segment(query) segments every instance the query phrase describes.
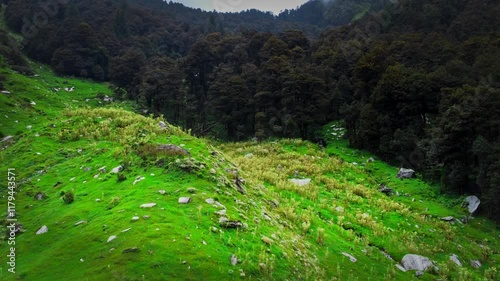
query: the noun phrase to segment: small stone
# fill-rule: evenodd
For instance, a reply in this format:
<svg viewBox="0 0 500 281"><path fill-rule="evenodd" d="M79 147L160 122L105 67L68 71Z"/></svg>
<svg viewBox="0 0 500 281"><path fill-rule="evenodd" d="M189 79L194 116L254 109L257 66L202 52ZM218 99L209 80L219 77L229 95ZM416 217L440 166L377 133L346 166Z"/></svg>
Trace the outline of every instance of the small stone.
<svg viewBox="0 0 500 281"><path fill-rule="evenodd" d="M41 201L46 199L47 197L47 195L42 192L38 192L34 197L35 200Z"/></svg>
<svg viewBox="0 0 500 281"><path fill-rule="evenodd" d="M372 157L370 157L367 161L367 163L371 163L375 162L375 159Z"/></svg>
<svg viewBox="0 0 500 281"><path fill-rule="evenodd" d="M134 248L128 248L123 250L122 252L123 254L128 253L136 253L140 252L140 249L136 247L132 247Z"/></svg>
<svg viewBox="0 0 500 281"><path fill-rule="evenodd" d="M226 209L223 209L214 213L220 216L226 216Z"/></svg>
<svg viewBox="0 0 500 281"><path fill-rule="evenodd" d="M139 182L145 180L145 177L140 176L138 177L134 180L133 185L135 185Z"/></svg>
<svg viewBox="0 0 500 281"><path fill-rule="evenodd" d="M130 228L128 228L120 232L124 233L129 231L130 230L132 229Z"/></svg>
<svg viewBox="0 0 500 281"><path fill-rule="evenodd" d="M191 198L189 197L181 197L178 199L178 203L181 204L187 204L191 202Z"/></svg>
<svg viewBox="0 0 500 281"><path fill-rule="evenodd" d="M80 221L74 224L74 226L77 226L83 224L87 224L87 221L83 220L81 221Z"/></svg>
<svg viewBox="0 0 500 281"><path fill-rule="evenodd" d="M417 271L416 270L415 275L417 278L423 276L424 274L424 272L422 271Z"/></svg>
<svg viewBox="0 0 500 281"><path fill-rule="evenodd" d="M147 204L143 204L139 207L142 208L151 208L156 206L156 203L145 203Z"/></svg>
<svg viewBox="0 0 500 281"><path fill-rule="evenodd" d="M133 216L131 220L134 221L138 221L140 218L138 216L134 216L134 218Z"/></svg>
<svg viewBox="0 0 500 281"><path fill-rule="evenodd" d="M357 259L351 255L345 252L342 252L342 254L350 259L350 261L354 263L357 262Z"/></svg>
<svg viewBox="0 0 500 281"><path fill-rule="evenodd" d="M481 261L475 260L470 260L471 266L475 268L480 268L482 266L480 262Z"/></svg>
<svg viewBox="0 0 500 281"><path fill-rule="evenodd" d="M148 215L144 215L143 218L144 219L146 220L150 218L150 216Z"/></svg>
<svg viewBox="0 0 500 281"><path fill-rule="evenodd" d="M268 245L273 243L274 242L271 238L264 236L262 236L261 239L264 243L268 244Z"/></svg>
<svg viewBox="0 0 500 281"><path fill-rule="evenodd" d="M253 157L255 155L251 153L248 154L247 155L246 153L245 158L249 159Z"/></svg>
<svg viewBox="0 0 500 281"><path fill-rule="evenodd" d="M442 217L441 220L443 221L452 222L454 221L454 217L450 216L446 216L448 217Z"/></svg>
<svg viewBox="0 0 500 281"><path fill-rule="evenodd" d="M43 234L48 232L48 230L47 225L46 227L45 225L41 227L36 233L36 235L38 235Z"/></svg>
<svg viewBox="0 0 500 281"><path fill-rule="evenodd" d="M101 173L106 173L106 166L104 166L100 168L97 170Z"/></svg>
<svg viewBox="0 0 500 281"><path fill-rule="evenodd" d="M456 264L460 267L462 267L462 265L456 254L452 254L450 257L450 260Z"/></svg>
<svg viewBox="0 0 500 281"><path fill-rule="evenodd" d="M115 174L117 174L123 170L123 168L120 164L120 166L113 168L110 173Z"/></svg>
<svg viewBox="0 0 500 281"><path fill-rule="evenodd" d="M212 168L211 170L210 168L210 173L211 175L215 175L216 174L216 170Z"/></svg>
<svg viewBox="0 0 500 281"><path fill-rule="evenodd" d="M233 253L231 256L230 263L231 261L231 265L235 266L238 262L237 258Z"/></svg>
<svg viewBox="0 0 500 281"><path fill-rule="evenodd" d="M300 186L304 186L310 184L311 180L312 179L291 179L290 181L294 184Z"/></svg>
<svg viewBox="0 0 500 281"><path fill-rule="evenodd" d="M107 243L111 242L112 241L118 237L116 236L110 236L107 241Z"/></svg>
<svg viewBox="0 0 500 281"><path fill-rule="evenodd" d="M205 200L206 203L211 204L211 205L215 203L215 200L211 198L209 198Z"/></svg>
<svg viewBox="0 0 500 281"><path fill-rule="evenodd" d="M196 193L197 189L196 191L196 188L191 187L187 189L187 192L192 194Z"/></svg>
<svg viewBox="0 0 500 281"><path fill-rule="evenodd" d="M160 190L158 191L161 195L165 195L166 193L166 191L164 190Z"/></svg>
<svg viewBox="0 0 500 281"><path fill-rule="evenodd" d="M337 206L335 209L337 212L342 213L344 212L344 208L340 206Z"/></svg>

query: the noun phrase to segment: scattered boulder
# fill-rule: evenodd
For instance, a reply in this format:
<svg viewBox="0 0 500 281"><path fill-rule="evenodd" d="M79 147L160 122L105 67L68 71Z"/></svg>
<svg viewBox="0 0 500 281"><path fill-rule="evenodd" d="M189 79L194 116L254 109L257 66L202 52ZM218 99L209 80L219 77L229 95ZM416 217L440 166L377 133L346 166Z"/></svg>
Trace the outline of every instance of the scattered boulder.
<svg viewBox="0 0 500 281"><path fill-rule="evenodd" d="M178 199L178 203L181 204L187 204L191 202L191 198L189 197L181 197Z"/></svg>
<svg viewBox="0 0 500 281"><path fill-rule="evenodd" d="M244 157L248 159L252 158L254 155L253 153L249 153L244 156Z"/></svg>
<svg viewBox="0 0 500 281"><path fill-rule="evenodd" d="M185 149L175 145L171 144L163 144L158 146L158 150L161 151L169 152L171 154L176 155L189 156L191 155L189 151Z"/></svg>
<svg viewBox="0 0 500 281"><path fill-rule="evenodd" d="M454 220L454 217L450 216L448 216L440 218L442 221L451 222L455 221Z"/></svg>
<svg viewBox="0 0 500 281"><path fill-rule="evenodd" d="M409 169L401 168L398 173L397 176L397 178L403 179L407 179L412 178L415 176L415 171L411 169Z"/></svg>
<svg viewBox="0 0 500 281"><path fill-rule="evenodd" d="M36 236L37 235L43 234L48 232L48 227L44 225L45 226L43 226L36 232Z"/></svg>
<svg viewBox="0 0 500 281"><path fill-rule="evenodd" d="M196 191L196 188L191 187L187 189L187 192L192 194L196 193L197 189Z"/></svg>
<svg viewBox="0 0 500 281"><path fill-rule="evenodd" d="M345 252L342 252L342 254L350 259L350 261L354 263L357 262L357 259L353 256Z"/></svg>
<svg viewBox="0 0 500 281"><path fill-rule="evenodd" d="M413 270L424 271L430 268L433 264L429 259L423 256L412 254L408 254L403 257L403 258L401 262L402 266L407 270Z"/></svg>
<svg viewBox="0 0 500 281"><path fill-rule="evenodd" d="M393 190L390 188L382 184L381 184L379 189L378 190L378 191L383 193L387 195L390 195L391 194Z"/></svg>
<svg viewBox="0 0 500 281"><path fill-rule="evenodd" d="M215 202L215 200L211 198L209 198L205 200L205 202L211 205L213 205Z"/></svg>
<svg viewBox="0 0 500 281"><path fill-rule="evenodd" d="M145 177L139 176L134 180L133 185L134 185L141 181L145 180Z"/></svg>
<svg viewBox="0 0 500 281"><path fill-rule="evenodd" d="M479 268L483 265L479 262L481 261L475 260L470 260L471 266L475 268Z"/></svg>
<svg viewBox="0 0 500 281"><path fill-rule="evenodd" d="M100 168L97 170L101 173L106 173L106 166L104 166Z"/></svg>
<svg viewBox="0 0 500 281"><path fill-rule="evenodd" d="M164 190L160 190L158 191L161 195L165 195L166 193L166 191Z"/></svg>
<svg viewBox="0 0 500 281"><path fill-rule="evenodd" d="M215 169L211 168L213 169L210 169L210 174L212 175L216 175L216 173L217 173Z"/></svg>
<svg viewBox="0 0 500 281"><path fill-rule="evenodd" d="M304 186L310 184L311 180L312 179L292 179L289 181L296 185L300 186Z"/></svg>
<svg viewBox="0 0 500 281"><path fill-rule="evenodd" d="M119 166L112 169L110 173L115 174L117 174L123 170L123 166L119 165Z"/></svg>
<svg viewBox="0 0 500 281"><path fill-rule="evenodd" d="M82 224L86 224L88 222L84 220L82 220L77 222L73 225L75 226L82 225Z"/></svg>
<svg viewBox="0 0 500 281"><path fill-rule="evenodd" d="M168 130L168 127L166 123L162 121L160 121L159 124L160 129Z"/></svg>
<svg viewBox="0 0 500 281"><path fill-rule="evenodd" d="M91 168L89 167L85 167L84 170L84 172L87 172L91 170Z"/></svg>
<svg viewBox="0 0 500 281"><path fill-rule="evenodd" d="M465 198L463 205L465 207L466 205L471 216L475 211L476 211L480 204L480 201L478 197L474 196L467 196L469 197Z"/></svg>
<svg viewBox="0 0 500 281"><path fill-rule="evenodd" d="M142 208L151 208L156 206L156 203L145 203L147 204L143 204L139 207Z"/></svg>
<svg viewBox="0 0 500 281"><path fill-rule="evenodd" d="M373 157L371 157L365 162L370 163L376 162L375 161L375 159Z"/></svg>
<svg viewBox="0 0 500 281"><path fill-rule="evenodd" d="M230 221L226 219L221 222L221 220L219 220L221 227L230 229L234 229L243 227L243 224L239 221ZM221 218L223 218L222 216Z"/></svg>
<svg viewBox="0 0 500 281"><path fill-rule="evenodd" d="M450 260L456 264L460 267L462 267L462 264L458 258L459 257L455 254L453 254L450 256Z"/></svg>
<svg viewBox="0 0 500 281"><path fill-rule="evenodd" d="M140 249L136 247L131 247L133 248L128 248L123 250L122 252L123 254L128 253L136 253L140 252Z"/></svg>
<svg viewBox="0 0 500 281"><path fill-rule="evenodd" d="M148 215L144 215L143 218L144 219L146 220L150 218L150 216Z"/></svg>
<svg viewBox="0 0 500 281"><path fill-rule="evenodd" d="M226 216L226 211L227 213L226 209L223 209L214 213L220 216Z"/></svg>
<svg viewBox="0 0 500 281"><path fill-rule="evenodd" d="M38 192L34 197L35 200L41 201L46 199L47 197L47 195L42 192Z"/></svg>
<svg viewBox="0 0 500 281"><path fill-rule="evenodd" d="M10 135L8 136L7 136L3 138L2 137L1 143L11 144L13 142L14 138L14 137Z"/></svg>
<svg viewBox="0 0 500 281"><path fill-rule="evenodd" d="M230 263L231 261L231 265L235 266L236 265L238 261L236 256L233 254L231 256Z"/></svg>
<svg viewBox="0 0 500 281"><path fill-rule="evenodd" d="M273 243L274 242L271 238L264 236L262 236L261 239L263 242L269 245Z"/></svg>
<svg viewBox="0 0 500 281"><path fill-rule="evenodd" d="M112 241L118 237L116 236L110 236L107 241L107 243L111 242Z"/></svg>
<svg viewBox="0 0 500 281"><path fill-rule="evenodd" d="M132 229L130 228L128 228L120 232L124 233L129 231L130 230Z"/></svg>
<svg viewBox="0 0 500 281"><path fill-rule="evenodd" d="M337 212L342 213L344 212L344 208L340 206L337 206L335 209Z"/></svg>

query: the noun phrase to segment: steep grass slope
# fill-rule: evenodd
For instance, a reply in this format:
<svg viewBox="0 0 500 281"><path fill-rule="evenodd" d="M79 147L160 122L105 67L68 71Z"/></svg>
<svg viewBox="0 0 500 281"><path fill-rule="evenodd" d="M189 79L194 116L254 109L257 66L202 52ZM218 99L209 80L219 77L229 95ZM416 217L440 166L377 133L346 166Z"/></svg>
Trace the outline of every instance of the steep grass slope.
<svg viewBox="0 0 500 281"><path fill-rule="evenodd" d="M368 154L350 149L341 139L331 139L326 151L310 143L296 140L256 143L215 144L192 136L158 118L145 117L131 112L129 104L107 103L103 97L112 94L106 85L55 76L43 66L36 65L37 77L26 77L4 67L6 89L11 93L0 96L1 132L14 138L0 154L2 234L7 232L7 169L14 168L17 180L16 215L22 230L16 237L16 274L8 273L7 256L9 247L4 240L1 246L0 280L351 280L410 280L416 278L414 272L402 272L395 266L406 253L421 254L435 261L439 269L424 274L421 279L495 280L498 261L498 231L491 222L478 217L467 224L442 222L439 217L452 215L459 218L465 213L460 207L460 199L439 197L434 189L417 179L402 181L394 177L397 169L379 161L355 166L351 162L366 163ZM376 190L382 182L404 195L388 197ZM311 184L299 186L291 182L292 178L311 178ZM451 254L457 254L464 266L460 268L448 260ZM470 265L470 259L482 261L479 270ZM189 204L179 204L180 197L190 197ZM41 226L47 226L48 232L36 235ZM152 208L140 208L146 203L156 203ZM75 87L74 91L54 90ZM354 256L355 263L343 253Z"/></svg>

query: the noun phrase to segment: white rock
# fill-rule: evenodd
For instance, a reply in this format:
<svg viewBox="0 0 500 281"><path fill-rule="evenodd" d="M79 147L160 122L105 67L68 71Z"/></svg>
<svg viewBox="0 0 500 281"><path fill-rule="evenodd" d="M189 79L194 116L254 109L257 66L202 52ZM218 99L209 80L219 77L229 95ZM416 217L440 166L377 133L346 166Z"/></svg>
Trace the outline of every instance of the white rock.
<svg viewBox="0 0 500 281"><path fill-rule="evenodd" d="M396 264L396 267L401 270L401 271L406 272L406 269L399 264Z"/></svg>
<svg viewBox="0 0 500 281"><path fill-rule="evenodd" d="M146 179L144 178L146 177L142 177L141 176L137 177L133 183L133 185L134 185L139 182Z"/></svg>
<svg viewBox="0 0 500 281"><path fill-rule="evenodd" d="M166 193L166 191L164 190L160 190L158 191L161 195L165 195Z"/></svg>
<svg viewBox="0 0 500 281"><path fill-rule="evenodd" d="M111 242L112 241L118 237L116 236L110 236L107 241L107 243Z"/></svg>
<svg viewBox="0 0 500 281"><path fill-rule="evenodd" d="M254 155L255 154L249 153L244 156L244 157L248 159L252 158Z"/></svg>
<svg viewBox="0 0 500 281"><path fill-rule="evenodd" d="M481 265L480 261L476 260L470 260L471 266L475 268L477 268L481 267Z"/></svg>
<svg viewBox="0 0 500 281"><path fill-rule="evenodd" d="M232 265L234 266L236 265L238 261L237 262L237 258L233 253L230 260Z"/></svg>
<svg viewBox="0 0 500 281"><path fill-rule="evenodd" d="M456 264L460 267L462 266L462 265L456 254L452 254L450 257L450 260Z"/></svg>
<svg viewBox="0 0 500 281"><path fill-rule="evenodd" d="M139 216L134 216L134 218L133 216L131 220L134 221L138 221L140 219Z"/></svg>
<svg viewBox="0 0 500 281"><path fill-rule="evenodd" d="M178 199L178 203L181 204L187 204L191 202L191 198L189 197L181 197Z"/></svg>
<svg viewBox="0 0 500 281"><path fill-rule="evenodd" d="M337 212L342 213L344 212L344 208L340 206L337 206L335 209Z"/></svg>
<svg viewBox="0 0 500 281"><path fill-rule="evenodd" d="M311 180L312 179L291 179L290 181L294 184L300 186L304 186L310 184Z"/></svg>
<svg viewBox="0 0 500 281"><path fill-rule="evenodd" d="M124 230L121 232L123 233L127 232L132 229L130 228L128 228ZM138 217L137 216L137 218L138 218Z"/></svg>
<svg viewBox="0 0 500 281"><path fill-rule="evenodd" d="M209 198L205 200L206 203L211 204L211 205L215 203L215 200L211 198Z"/></svg>
<svg viewBox="0 0 500 281"><path fill-rule="evenodd" d="M151 208L157 205L155 204L157 203L145 203L147 204L143 204L139 207L142 208Z"/></svg>
<svg viewBox="0 0 500 281"><path fill-rule="evenodd" d="M81 221L80 221L74 224L76 226L83 224L86 224L88 222L84 220L83 220Z"/></svg>
<svg viewBox="0 0 500 281"><path fill-rule="evenodd" d="M48 230L47 225L46 227L45 225L41 227L36 233L36 235L38 235L43 234L48 232Z"/></svg>
<svg viewBox="0 0 500 281"><path fill-rule="evenodd" d="M350 261L354 263L357 262L357 259L351 255L345 252L342 252L342 254L350 259Z"/></svg>
<svg viewBox="0 0 500 281"><path fill-rule="evenodd" d="M123 169L123 168L120 164L120 166L113 168L111 172L109 173L116 174L122 171Z"/></svg>

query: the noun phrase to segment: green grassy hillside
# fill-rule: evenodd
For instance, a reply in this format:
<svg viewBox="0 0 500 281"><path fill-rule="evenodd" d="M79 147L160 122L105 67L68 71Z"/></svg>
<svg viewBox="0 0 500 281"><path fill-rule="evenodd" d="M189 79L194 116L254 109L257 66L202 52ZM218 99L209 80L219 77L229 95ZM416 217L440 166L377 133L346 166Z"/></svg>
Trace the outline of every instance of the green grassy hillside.
<svg viewBox="0 0 500 281"><path fill-rule="evenodd" d="M459 207L463 198L443 197L432 187L418 179L400 180L395 177L398 169L378 160L368 163L369 154L349 148L344 140L332 136L326 149L301 140L285 140L222 144L196 138L158 118L145 117L132 112L130 103L104 102L104 97L113 95L106 85L55 76L44 66L34 65L36 76L24 76L4 67L4 86L10 93L0 95L1 133L13 136L13 143L2 143L0 171L2 233L7 233L7 170L14 167L17 180L16 214L23 231L16 236L16 274L8 273L7 256L10 247L5 239L1 246L0 280L336 280L416 280L414 271L404 272L395 267L405 254L418 254L430 258L438 268L421 275L422 280L494 280L499 277L496 267L499 261L499 232L491 221L478 217L465 224L440 221L443 216L463 217L467 211ZM388 196L376 190L382 182L401 195ZM308 185L300 186L290 182L294 179L312 179ZM460 268L449 260L455 253L463 264ZM473 268L469 260L480 260L481 268ZM190 197L189 204L179 204L180 197ZM35 235L42 226L49 228L47 233ZM140 208L146 203L156 203L152 208ZM344 253L354 256L354 262ZM63 89L75 87L71 92Z"/></svg>

